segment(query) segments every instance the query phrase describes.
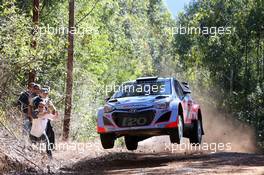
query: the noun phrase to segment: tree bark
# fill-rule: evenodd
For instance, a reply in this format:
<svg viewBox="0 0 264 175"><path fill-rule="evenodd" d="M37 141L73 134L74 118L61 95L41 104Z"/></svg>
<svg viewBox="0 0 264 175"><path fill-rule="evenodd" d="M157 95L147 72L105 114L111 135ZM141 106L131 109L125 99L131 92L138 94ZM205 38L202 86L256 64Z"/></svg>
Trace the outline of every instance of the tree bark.
<svg viewBox="0 0 264 175"><path fill-rule="evenodd" d="M63 128L63 140L68 140L69 136L70 128L70 122L72 106L72 98L73 78L73 68L74 48L74 4L74 0L69 0L69 24L68 43L68 51L67 70L66 90L65 107L64 121Z"/></svg>
<svg viewBox="0 0 264 175"><path fill-rule="evenodd" d="M34 24L32 32L32 38L31 47L34 49L36 49L37 45L36 39L35 37L38 31L39 22L40 10L40 0L33 0L33 24ZM35 82L36 78L36 71L34 70L29 70L28 75L28 83L33 82Z"/></svg>

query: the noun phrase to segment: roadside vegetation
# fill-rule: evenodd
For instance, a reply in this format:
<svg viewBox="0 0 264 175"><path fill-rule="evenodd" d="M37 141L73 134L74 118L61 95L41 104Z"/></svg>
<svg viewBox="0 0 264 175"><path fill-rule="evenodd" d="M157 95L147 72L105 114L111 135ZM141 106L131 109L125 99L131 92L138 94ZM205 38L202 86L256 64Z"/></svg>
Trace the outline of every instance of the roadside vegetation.
<svg viewBox="0 0 264 175"><path fill-rule="evenodd" d="M135 79L136 77L156 75L163 76L172 76L189 82L195 95L201 100L205 100L209 97L214 97L210 104L220 112L229 113L237 119L255 127L259 146L264 146L264 3L260 0L237 0L231 1L219 0L193 1L174 20L162 0L127 1L95 0L93 1L76 1L76 22L74 66L73 108L70 135L72 139L84 141L96 137L96 109L103 104L107 88L113 85L117 85L124 81ZM51 97L63 115L65 91L67 51L67 32L61 32L68 27L68 1L62 1L42 0L41 5L39 31L36 36L37 44L36 49L32 49L30 45L32 38L32 5L30 1L16 0L0 0L0 113L1 121L0 128L7 125L6 119L11 109L14 116L13 108L20 92L26 87L28 74L32 69L36 71L38 83L51 86ZM204 27L231 27L231 34L188 34L182 35L176 34L174 29L181 26ZM61 123L57 123L57 132L61 134ZM89 16L84 16L94 7Z"/></svg>

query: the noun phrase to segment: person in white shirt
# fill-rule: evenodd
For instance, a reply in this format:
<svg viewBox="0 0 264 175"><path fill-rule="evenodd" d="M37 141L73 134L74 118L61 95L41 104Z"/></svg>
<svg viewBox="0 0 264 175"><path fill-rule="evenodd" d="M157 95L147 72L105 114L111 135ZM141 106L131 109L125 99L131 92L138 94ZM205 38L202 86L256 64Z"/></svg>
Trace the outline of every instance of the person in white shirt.
<svg viewBox="0 0 264 175"><path fill-rule="evenodd" d="M48 87L44 87L41 89L41 93L33 99L32 100L32 107L35 111L37 109L39 104L41 101L45 102L47 111L55 115L57 112L57 111L52 101L49 97L50 88ZM48 136L52 150L53 149L55 148L55 135L51 122L52 121L48 119L46 130L46 135Z"/></svg>
<svg viewBox="0 0 264 175"><path fill-rule="evenodd" d="M46 150L48 155L51 156L51 149L50 142L46 134L46 129L48 121L48 120L52 120L57 119L58 115L57 111L55 114L50 113L47 109L46 103L43 101L41 102L40 102L37 109L33 112L32 117L33 117L32 121L32 125L30 133L30 138L33 143L45 139L46 143Z"/></svg>

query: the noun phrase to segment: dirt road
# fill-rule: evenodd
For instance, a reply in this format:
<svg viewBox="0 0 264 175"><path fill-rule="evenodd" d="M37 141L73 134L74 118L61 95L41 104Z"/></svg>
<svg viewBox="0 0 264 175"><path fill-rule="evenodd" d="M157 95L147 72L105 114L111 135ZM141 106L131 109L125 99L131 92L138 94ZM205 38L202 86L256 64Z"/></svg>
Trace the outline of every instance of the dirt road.
<svg viewBox="0 0 264 175"><path fill-rule="evenodd" d="M126 150L122 145L116 145L114 149L106 150L102 149L99 141L82 144L83 143L67 142L56 143L58 146L54 152L52 160L48 159L45 153L38 153L38 150L34 147L30 150L24 149L23 152L27 152L27 161L30 160L43 169L40 170L28 169L27 174L38 174L43 172L46 174L50 173L55 174L117 174L121 175L126 174L137 174L141 175L148 174L251 174L264 175L264 155L262 154L235 152L236 151L226 152L220 152L212 153L204 151L181 151L183 150L176 151L168 150L163 144L168 142L166 138L157 137L156 139L151 139L141 143L137 151L132 152ZM13 147L8 147L5 149L9 155L13 155L14 161L23 159L17 155ZM13 165L6 162L6 156L0 154L0 170L4 167ZM16 165L10 168L15 172L22 172L15 169ZM1 159L5 163L1 167ZM5 144L8 145L17 145L12 142L12 144Z"/></svg>
<svg viewBox="0 0 264 175"><path fill-rule="evenodd" d="M199 150L179 150L167 149L166 145L170 144L169 136L154 137L146 140L140 143L137 151L132 152L128 151L121 144L117 142L114 149L104 150L100 144L99 137L92 141L87 141L85 144L71 141L66 143L58 141L56 145L56 151L54 151L53 159L49 160L44 152L40 154L38 149L27 145L26 149L19 143L11 142L3 135L2 139L7 141L0 140L0 148L7 151L8 155L14 155L15 160L25 160L28 164L32 165L36 168L34 164L38 165L39 168L29 171L38 174L42 172L46 173L61 174L131 174L196 174L249 174L264 175L264 154L256 154L256 146L255 135L252 129L238 122L226 117L220 116L220 113L208 110L207 119L204 123L206 130L206 134L203 139L203 143L225 145L225 150L220 152L213 149L209 151ZM19 154L14 154L14 145L23 152L28 149L27 154L18 159ZM0 175L1 173L1 161L5 162L4 155L2 160L0 154ZM190 143L187 138L184 143ZM6 163L2 165L7 167ZM6 142L8 144L1 144ZM26 156L26 159L22 157Z"/></svg>
<svg viewBox="0 0 264 175"><path fill-rule="evenodd" d="M72 152L68 151L55 153L55 159L59 159L64 160L70 158L74 159L74 155L77 159L68 164L63 163L63 166L59 170L60 173L65 174L71 173L76 174L121 174L119 175L128 174L142 174L140 175L149 174L251 174L264 175L264 154L246 153L232 151L228 152L217 152L213 153L199 150L185 151L180 150L176 151L173 151L164 147L164 143L168 143L168 139L165 137L158 137L156 138L150 139L140 143L137 151L127 151L123 146L117 146L113 149L107 150L102 149L99 141L89 146L80 156L80 151Z"/></svg>
<svg viewBox="0 0 264 175"><path fill-rule="evenodd" d="M87 174L260 174L258 175L264 174L264 155L253 154L243 153L233 153L231 152L227 153L201 154L191 154L187 155L181 154L159 153L147 153L113 152L106 155L90 159L86 158L70 166L61 168L62 173Z"/></svg>

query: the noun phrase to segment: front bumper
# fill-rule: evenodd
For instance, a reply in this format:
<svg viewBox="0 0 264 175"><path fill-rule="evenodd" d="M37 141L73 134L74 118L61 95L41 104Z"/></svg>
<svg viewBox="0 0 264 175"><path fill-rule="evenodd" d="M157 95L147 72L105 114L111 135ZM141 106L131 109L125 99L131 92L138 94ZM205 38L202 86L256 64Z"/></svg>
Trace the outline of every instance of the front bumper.
<svg viewBox="0 0 264 175"><path fill-rule="evenodd" d="M151 108L140 110L136 113L123 110L117 110L111 113L105 113L100 117L98 119L97 131L99 134L108 133L112 133L118 136L131 135L144 135L151 136L167 134L172 128L176 128L178 125L178 115L172 110L157 109ZM144 116L143 114L154 115L152 116ZM144 117L146 118L145 123L142 123ZM125 120L121 120L122 117L125 118L129 118ZM135 125L130 126L131 123ZM152 113L148 111L154 112ZM138 119L138 124L137 122Z"/></svg>
<svg viewBox="0 0 264 175"><path fill-rule="evenodd" d="M167 135L171 133L174 128L147 128L149 129L143 128L145 129L136 129L120 130L110 131L104 130L104 132L97 132L100 134L112 134L116 137L127 136L147 136L151 137L152 136Z"/></svg>

